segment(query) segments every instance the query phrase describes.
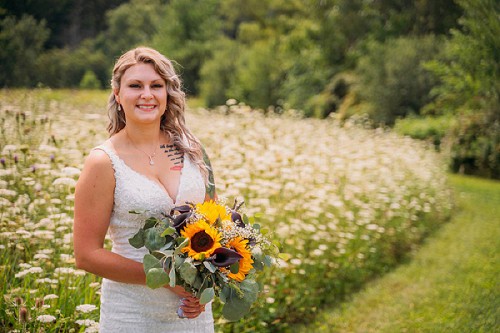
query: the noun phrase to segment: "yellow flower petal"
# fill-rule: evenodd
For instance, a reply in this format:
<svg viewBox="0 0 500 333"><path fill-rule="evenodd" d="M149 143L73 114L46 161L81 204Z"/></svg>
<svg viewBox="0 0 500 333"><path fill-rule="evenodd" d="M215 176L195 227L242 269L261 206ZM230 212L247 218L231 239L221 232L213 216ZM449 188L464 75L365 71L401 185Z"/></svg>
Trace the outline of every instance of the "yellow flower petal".
<svg viewBox="0 0 500 333"><path fill-rule="evenodd" d="M228 277L240 282L244 280L249 271L253 268L253 261L251 257L251 253L249 249L247 249L248 240L242 238L239 236L229 242L227 246L229 248L231 248L244 257L239 260L239 270L236 274L228 272Z"/></svg>
<svg viewBox="0 0 500 333"><path fill-rule="evenodd" d="M220 241L222 236L216 229L212 228L209 224L202 220L192 224L188 224L181 232L181 235L189 239L189 244L180 251L186 253L195 260L202 260L203 258L211 256L214 250L221 247Z"/></svg>
<svg viewBox="0 0 500 333"><path fill-rule="evenodd" d="M221 220L230 220L231 218L230 214L227 211L225 206L219 204L212 200L196 205L196 211L204 216L208 223L214 224L219 217Z"/></svg>

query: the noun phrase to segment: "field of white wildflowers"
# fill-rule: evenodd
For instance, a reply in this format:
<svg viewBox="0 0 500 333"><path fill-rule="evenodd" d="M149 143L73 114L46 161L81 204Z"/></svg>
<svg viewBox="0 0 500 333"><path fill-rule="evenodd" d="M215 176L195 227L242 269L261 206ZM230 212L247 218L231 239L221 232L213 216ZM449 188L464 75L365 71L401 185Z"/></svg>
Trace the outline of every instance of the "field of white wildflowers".
<svg viewBox="0 0 500 333"><path fill-rule="evenodd" d="M280 332L289 331L295 323L310 319L323 304L333 304L357 289L366 281L391 269L429 233L447 219L452 207L443 164L439 157L420 143L380 130L369 130L353 123L339 124L332 120L301 119L291 116L267 116L243 106L234 105L218 110L192 110L187 116L188 125L204 144L211 158L219 196L245 198L247 214L255 215L260 224L270 229L272 238L280 242L282 252L287 254L272 271L268 271L261 279L264 291L260 301L246 318L236 323L226 323L219 316L215 305L216 327L219 332ZM75 268L72 247L72 216L74 187L87 152L107 138L106 92L2 90L0 95L0 286L3 296L0 300L0 327L2 332L95 332L98 328L100 279Z"/></svg>

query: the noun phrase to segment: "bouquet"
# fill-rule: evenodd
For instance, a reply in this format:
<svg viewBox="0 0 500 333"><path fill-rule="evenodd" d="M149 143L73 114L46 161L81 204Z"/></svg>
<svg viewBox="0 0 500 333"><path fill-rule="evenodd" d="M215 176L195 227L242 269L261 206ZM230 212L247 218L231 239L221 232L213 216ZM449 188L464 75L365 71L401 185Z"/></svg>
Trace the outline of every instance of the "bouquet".
<svg viewBox="0 0 500 333"><path fill-rule="evenodd" d="M146 275L147 286L154 289L168 284L172 287L179 285L200 299L200 304L205 304L217 297L223 303L222 314L228 321L236 321L243 317L257 299L260 288L255 279L257 272L262 271L265 266L271 267L278 252L278 247L263 236L268 231L261 228L254 219L238 212L242 205L235 200L233 207L229 207L221 201L209 201L199 204L189 203L173 208L169 215L164 214L162 218L151 217L146 220L144 225L129 241L134 248L146 247L150 252L144 256L143 264Z"/></svg>

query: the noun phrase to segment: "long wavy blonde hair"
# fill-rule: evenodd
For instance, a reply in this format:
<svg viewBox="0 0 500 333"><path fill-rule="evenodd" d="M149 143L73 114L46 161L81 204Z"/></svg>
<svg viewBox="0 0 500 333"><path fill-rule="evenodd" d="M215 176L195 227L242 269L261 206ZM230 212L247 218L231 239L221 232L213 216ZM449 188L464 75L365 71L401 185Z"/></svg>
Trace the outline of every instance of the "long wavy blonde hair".
<svg viewBox="0 0 500 333"><path fill-rule="evenodd" d="M160 129L168 136L172 143L183 153L187 154L191 160L198 166L207 184L208 182L208 166L204 163L202 145L196 137L190 132L185 123L185 94L182 90L182 85L179 77L175 72L172 62L156 50L146 47L138 47L123 54L117 61L113 69L111 83L112 91L108 100L108 115L110 121L107 128L110 135L116 134L126 126L126 121L124 112L120 108L115 98L114 91L120 91L121 79L126 70L135 64L142 63L152 64L159 75L163 78L166 83L167 97L167 103L166 110L161 119Z"/></svg>

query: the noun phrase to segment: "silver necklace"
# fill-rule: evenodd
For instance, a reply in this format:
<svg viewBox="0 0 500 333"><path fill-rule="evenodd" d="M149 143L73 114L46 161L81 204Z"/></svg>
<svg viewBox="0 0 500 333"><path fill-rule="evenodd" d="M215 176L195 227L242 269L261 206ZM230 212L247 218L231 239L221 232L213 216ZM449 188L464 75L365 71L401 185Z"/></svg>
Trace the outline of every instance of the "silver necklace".
<svg viewBox="0 0 500 333"><path fill-rule="evenodd" d="M149 159L149 164L150 166L154 166L155 163L154 162L153 158L154 158L156 154L156 150L158 145L155 145L154 151L152 155L147 154L146 152L141 149L139 149L131 139L128 134L128 132L126 132L127 137L134 147L136 149L140 151L146 155Z"/></svg>

